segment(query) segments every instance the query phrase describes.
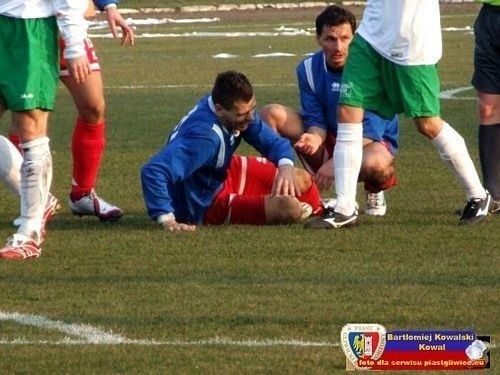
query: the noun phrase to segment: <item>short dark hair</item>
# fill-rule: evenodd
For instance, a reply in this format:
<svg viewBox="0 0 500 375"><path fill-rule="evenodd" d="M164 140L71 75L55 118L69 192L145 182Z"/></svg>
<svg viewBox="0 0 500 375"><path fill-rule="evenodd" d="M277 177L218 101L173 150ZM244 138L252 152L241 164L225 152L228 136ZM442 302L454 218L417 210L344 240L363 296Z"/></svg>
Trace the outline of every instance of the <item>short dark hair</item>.
<svg viewBox="0 0 500 375"><path fill-rule="evenodd" d="M212 91L212 99L215 104L219 104L227 110L233 109L233 104L237 101L242 101L249 102L253 96L253 88L247 77L243 74L235 71L227 71L218 74L215 81Z"/></svg>
<svg viewBox="0 0 500 375"><path fill-rule="evenodd" d="M330 5L325 8L316 18L316 32L319 37L321 35L325 26L331 27L334 26L338 26L347 23L351 25L353 35L356 29L356 19L353 13L347 9L341 6L337 5Z"/></svg>

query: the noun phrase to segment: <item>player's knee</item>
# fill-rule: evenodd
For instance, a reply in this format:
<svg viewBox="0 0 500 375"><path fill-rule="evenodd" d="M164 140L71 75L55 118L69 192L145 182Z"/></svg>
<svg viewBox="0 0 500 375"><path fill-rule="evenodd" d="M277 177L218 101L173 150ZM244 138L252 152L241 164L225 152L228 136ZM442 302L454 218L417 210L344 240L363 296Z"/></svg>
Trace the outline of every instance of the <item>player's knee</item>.
<svg viewBox="0 0 500 375"><path fill-rule="evenodd" d="M308 190L311 186L313 182L312 176L305 170L300 168L294 168L294 181L300 192L303 192Z"/></svg>
<svg viewBox="0 0 500 375"><path fill-rule="evenodd" d="M373 186L377 186L381 187L385 185L387 181L393 178L395 173L395 169L393 164L388 165L380 160L373 158L375 159L365 162L361 171L362 180L367 183Z"/></svg>
<svg viewBox="0 0 500 375"><path fill-rule="evenodd" d="M278 202L278 210L275 212L277 213L276 222L281 224L294 223L299 221L302 215L301 206L300 202L295 197L289 196L279 196L274 198L276 198Z"/></svg>
<svg viewBox="0 0 500 375"><path fill-rule="evenodd" d="M415 124L419 132L425 136L430 139L433 139L441 132L443 120L438 117L423 117L421 118L415 118Z"/></svg>
<svg viewBox="0 0 500 375"><path fill-rule="evenodd" d="M277 132L280 132L280 130L284 125L286 121L286 110L282 105L278 104L269 104L265 106L260 110L260 115L264 122L265 122L273 129Z"/></svg>
<svg viewBox="0 0 500 375"><path fill-rule="evenodd" d="M481 124L482 123L489 123L493 121L496 121L497 118L500 118L500 103L489 103L479 102L478 110Z"/></svg>
<svg viewBox="0 0 500 375"><path fill-rule="evenodd" d="M85 106L79 110L79 116L85 123L96 124L100 123L104 121L105 105L104 100L93 103L89 103Z"/></svg>

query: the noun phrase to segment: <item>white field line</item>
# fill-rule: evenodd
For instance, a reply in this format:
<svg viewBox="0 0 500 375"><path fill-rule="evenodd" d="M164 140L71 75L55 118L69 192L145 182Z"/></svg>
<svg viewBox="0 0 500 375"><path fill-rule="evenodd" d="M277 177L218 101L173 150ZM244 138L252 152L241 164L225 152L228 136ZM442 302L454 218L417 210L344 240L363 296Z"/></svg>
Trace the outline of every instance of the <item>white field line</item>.
<svg viewBox="0 0 500 375"><path fill-rule="evenodd" d="M158 85L116 85L104 86L105 89L121 89L125 90L144 89L162 89L167 88L165 89L194 88L210 88L212 85L184 84L177 85L171 84L162 84ZM260 84L252 84L253 87L276 87L276 84ZM278 86L285 87L290 87L297 85L294 83L283 83Z"/></svg>
<svg viewBox="0 0 500 375"><path fill-rule="evenodd" d="M164 340L130 339L118 334L85 324L67 323L57 320L52 320L43 316L30 314L12 313L0 311L0 321L13 321L22 325L32 326L43 329L61 332L70 336L59 340L36 340L23 338L7 339L0 337L0 345L31 345L35 344L56 345L128 345L151 346L230 346L253 347L270 347L279 346L302 347L338 347L339 343L323 341L310 341L290 339L269 339L235 340L223 337L217 337L200 340Z"/></svg>
<svg viewBox="0 0 500 375"><path fill-rule="evenodd" d="M456 97L455 95L462 92L466 91L473 90L472 86L468 86L466 87L461 87L454 89L445 90L440 93L440 98L443 99L464 100L476 100L476 96L470 96Z"/></svg>

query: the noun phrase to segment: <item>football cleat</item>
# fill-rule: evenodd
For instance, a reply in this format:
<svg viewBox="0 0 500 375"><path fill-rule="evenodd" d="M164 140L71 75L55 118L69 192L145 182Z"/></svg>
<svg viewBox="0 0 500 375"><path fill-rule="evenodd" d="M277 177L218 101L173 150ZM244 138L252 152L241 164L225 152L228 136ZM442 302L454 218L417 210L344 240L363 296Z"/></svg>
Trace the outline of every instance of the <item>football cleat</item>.
<svg viewBox="0 0 500 375"><path fill-rule="evenodd" d="M45 238L46 234L46 225L50 219L54 217L56 213L61 207L59 203L57 198L50 193L49 193L44 212L42 220L40 235L39 239L41 244ZM19 227L22 223L23 218L20 216L13 221L13 225Z"/></svg>
<svg viewBox="0 0 500 375"><path fill-rule="evenodd" d="M9 238L6 245L0 251L0 258L8 260L17 260L34 259L39 257L42 250L39 244L35 241L29 237L25 236L21 234L15 234Z"/></svg>
<svg viewBox="0 0 500 375"><path fill-rule="evenodd" d="M329 208L334 208L337 202L337 199L335 198L325 198L321 199L322 206L323 206L325 210ZM356 213L359 208L359 206L358 202L355 202L355 205Z"/></svg>
<svg viewBox="0 0 500 375"><path fill-rule="evenodd" d="M91 215L96 216L102 221L112 221L117 220L123 216L123 211L118 207L113 205L99 197L97 195L93 189L91 193L85 196L78 200L74 201L70 198L69 203L71 212L75 215L82 216L87 215Z"/></svg>
<svg viewBox="0 0 500 375"><path fill-rule="evenodd" d="M352 227L358 225L359 221L358 219L357 210L351 215L347 216L337 212L335 212L333 208L326 208L323 216L312 220L304 224L304 229L335 229L345 227Z"/></svg>
<svg viewBox="0 0 500 375"><path fill-rule="evenodd" d="M379 193L374 193L366 192L366 201L365 214L372 216L384 216L386 212L387 207L386 202L383 191L377 192Z"/></svg>
<svg viewBox="0 0 500 375"><path fill-rule="evenodd" d="M483 199L479 198L475 198L468 201L462 213L462 215L459 221L459 225L469 225L476 224L480 222L485 219L488 214L490 207L491 198L490 194L486 190L486 197Z"/></svg>
<svg viewBox="0 0 500 375"><path fill-rule="evenodd" d="M336 204L337 200L336 198L324 198L322 199L321 200L322 204L325 209L330 208L334 208Z"/></svg>

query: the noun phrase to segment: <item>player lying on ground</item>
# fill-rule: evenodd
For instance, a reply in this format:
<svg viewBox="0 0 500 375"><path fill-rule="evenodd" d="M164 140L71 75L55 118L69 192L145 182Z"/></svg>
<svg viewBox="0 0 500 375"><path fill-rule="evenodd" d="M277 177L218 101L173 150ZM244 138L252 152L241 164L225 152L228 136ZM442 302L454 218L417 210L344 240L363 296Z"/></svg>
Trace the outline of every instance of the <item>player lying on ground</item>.
<svg viewBox="0 0 500 375"><path fill-rule="evenodd" d="M256 102L251 84L243 74L231 70L218 74L211 95L204 96L187 115L183 117L172 132L166 145L144 165L141 171L142 187L148 215L170 231L194 231L197 225L233 223L248 224L273 224L298 222L304 215L304 205L301 201L307 202L315 214L322 211L318 190L310 175L306 171L296 169L293 164L294 154L288 140L280 136L266 125L255 111ZM243 139L268 159L232 157Z"/></svg>

